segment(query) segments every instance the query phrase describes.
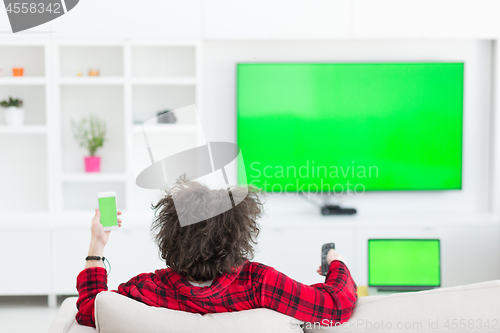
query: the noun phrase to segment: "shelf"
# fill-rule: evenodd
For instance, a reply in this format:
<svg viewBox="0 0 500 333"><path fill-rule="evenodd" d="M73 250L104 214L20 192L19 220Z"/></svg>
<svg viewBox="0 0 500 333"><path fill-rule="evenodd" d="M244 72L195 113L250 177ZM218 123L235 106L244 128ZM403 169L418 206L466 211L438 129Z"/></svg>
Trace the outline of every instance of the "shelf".
<svg viewBox="0 0 500 333"><path fill-rule="evenodd" d="M93 77L84 76L80 77L64 77L59 79L59 83L63 85L120 85L125 83L125 79L122 77ZM150 78L135 78L131 79L132 84L137 85L176 85L180 86L191 85L196 85L196 77L174 78L156 78L152 77Z"/></svg>
<svg viewBox="0 0 500 333"><path fill-rule="evenodd" d="M48 72L45 67L46 65L46 47L42 44L35 45L35 44L27 45L6 45L2 42L0 46L0 63L4 76L0 77L0 81L15 79L19 83L25 80L44 78ZM24 67L24 76L20 77L12 77L12 69L16 67Z"/></svg>
<svg viewBox="0 0 500 333"><path fill-rule="evenodd" d="M196 133L199 127L195 124L172 124L166 124L146 125L147 132L162 133ZM142 125L132 125L133 131L138 130L142 133L141 129Z"/></svg>
<svg viewBox="0 0 500 333"><path fill-rule="evenodd" d="M26 125L18 127L12 127L4 125L0 125L0 133L5 133L22 134L27 133L25 134L34 133L46 133L47 131L47 127L43 125Z"/></svg>
<svg viewBox="0 0 500 333"><path fill-rule="evenodd" d="M45 211L25 213L26 212L6 213L0 213L0 232L11 231L48 231L53 230L57 231L70 230L78 231L79 230L90 232L90 222L94 214L94 209L84 209L80 210L66 211L56 213L43 212ZM153 211L143 212L134 212L122 210L121 218L126 222L123 227L125 229L141 229L148 228L154 216Z"/></svg>
<svg viewBox="0 0 500 333"><path fill-rule="evenodd" d="M196 77L185 77L163 78L147 77L145 78L132 78L132 84L137 85L196 85Z"/></svg>
<svg viewBox="0 0 500 333"><path fill-rule="evenodd" d="M146 84L142 85L132 85L132 119L137 122L142 122L147 121L157 116L157 112L165 110L173 110L177 120L177 124L195 124L197 116L194 110L186 111L179 113L174 110L190 105L196 104L196 93L197 85L163 85Z"/></svg>
<svg viewBox="0 0 500 333"><path fill-rule="evenodd" d="M498 228L500 218L496 214L483 212L462 214L452 213L445 214L441 213L434 214L430 213L415 214L419 217L430 221L427 226L415 221L390 220L381 223L384 214L365 215L358 217L341 217L339 221L336 217L323 217L318 214L314 215L309 214L308 218L313 220L305 223L302 215L294 219L292 214L279 217L275 216L272 220L266 219L259 221L259 225L264 228L278 230L310 229L329 230L336 229L379 228L390 229L390 228L403 230L421 227L442 228L446 229L451 228ZM0 231L17 230L40 230L83 229L88 230L90 221L94 213L93 209L81 209L54 213L45 211L0 213ZM127 210L123 209L121 217L126 223L126 227L141 227L148 226L153 216L153 210ZM403 219L407 218L409 214L401 214ZM391 217L396 217L391 213L387 214Z"/></svg>
<svg viewBox="0 0 500 333"><path fill-rule="evenodd" d="M122 211L126 209L127 199L126 190L125 175L119 175L113 176L109 174L99 178L97 173L96 177L86 178L88 177L77 177L80 175L76 175L73 179L76 181L62 181L62 211L66 213L78 213L86 211L94 211L98 204L98 193L103 192L115 192L117 205L118 210ZM85 176L87 174L81 173Z"/></svg>
<svg viewBox="0 0 500 333"><path fill-rule="evenodd" d="M107 125L107 131L106 136L109 141L99 150L99 154L102 158L102 173L124 173L126 162L125 155L126 151L125 142L124 90L122 85L61 85L60 90L60 141L62 150L61 161L63 174L85 174L83 169L85 152L74 138L71 124L73 120L77 121L91 113L99 116Z"/></svg>
<svg viewBox="0 0 500 333"><path fill-rule="evenodd" d="M462 214L452 213L437 213L433 214L429 213L404 213L399 215L391 213L384 214L380 213L373 213L357 214L353 216L322 216L317 210L295 214L289 213L273 214L272 218L259 222L262 227L276 230L293 229L340 229L363 228L405 229L420 228L431 231L437 228L447 228L468 227L472 228L487 227L498 227L500 223L498 216L490 213L466 213Z"/></svg>
<svg viewBox="0 0 500 333"><path fill-rule="evenodd" d="M47 81L45 77L26 77L22 76L24 77L0 77L0 85L44 85L48 82Z"/></svg>
<svg viewBox="0 0 500 333"><path fill-rule="evenodd" d="M105 182L122 181L126 181L126 173L68 173L61 176L62 181L69 182Z"/></svg>
<svg viewBox="0 0 500 333"><path fill-rule="evenodd" d="M4 213L48 211L49 206L47 193L50 185L47 175L49 166L47 153L48 149L46 135L33 135L0 135L0 147L2 147L2 154L0 166L1 181L0 202L0 215Z"/></svg>
<svg viewBox="0 0 500 333"><path fill-rule="evenodd" d="M131 73L134 78L141 78L156 77L160 78L171 77L191 77L196 75L196 46L140 46L136 45L131 47Z"/></svg>
<svg viewBox="0 0 500 333"><path fill-rule="evenodd" d="M59 78L59 84L64 85L120 85L125 83L123 77L69 77L67 78Z"/></svg>
<svg viewBox="0 0 500 333"><path fill-rule="evenodd" d="M98 69L103 77L122 77L124 74L123 45L114 44L114 46L102 45L60 45L59 50L59 68L60 76L68 78L75 77L77 73L87 74L90 69Z"/></svg>

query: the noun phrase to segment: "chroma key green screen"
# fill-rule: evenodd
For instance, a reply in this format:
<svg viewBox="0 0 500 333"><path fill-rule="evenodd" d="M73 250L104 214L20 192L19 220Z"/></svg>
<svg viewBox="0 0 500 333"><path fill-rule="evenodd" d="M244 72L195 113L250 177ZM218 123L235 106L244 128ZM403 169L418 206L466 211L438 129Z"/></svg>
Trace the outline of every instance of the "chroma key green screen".
<svg viewBox="0 0 500 333"><path fill-rule="evenodd" d="M462 187L462 136L464 63L250 63L237 65L237 139L243 154L247 178L247 182L271 192L290 192L305 191L338 192L341 188L332 189L335 184L361 184L358 190L374 191L387 190L456 190Z"/></svg>

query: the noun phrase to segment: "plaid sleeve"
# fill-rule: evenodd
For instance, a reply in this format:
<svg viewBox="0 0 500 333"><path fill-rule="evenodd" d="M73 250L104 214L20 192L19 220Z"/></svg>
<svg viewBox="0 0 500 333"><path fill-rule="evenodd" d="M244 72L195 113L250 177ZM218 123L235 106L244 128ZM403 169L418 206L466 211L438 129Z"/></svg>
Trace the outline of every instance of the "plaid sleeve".
<svg viewBox="0 0 500 333"><path fill-rule="evenodd" d="M77 278L77 288L79 295L77 302L78 311L75 318L79 324L87 326L95 327L94 306L95 297L100 292L108 290L107 285L107 279L106 270L101 267L94 267L88 268L80 272Z"/></svg>
<svg viewBox="0 0 500 333"><path fill-rule="evenodd" d="M161 296L157 290L158 289L157 285L153 281L154 273L143 273L134 277L127 282L119 285L116 292L120 294L131 298L150 306L158 306L158 304L162 304L162 300L166 297L165 296Z"/></svg>
<svg viewBox="0 0 500 333"><path fill-rule="evenodd" d="M349 271L343 262L335 260L330 265L329 271L327 274L325 283L320 283L309 286L296 281L270 267L265 274L260 289L260 306L273 309L279 312L293 317L301 321L317 323L324 326L333 326L337 323L342 323L347 321L350 317L353 311L357 301L357 287L351 276Z"/></svg>

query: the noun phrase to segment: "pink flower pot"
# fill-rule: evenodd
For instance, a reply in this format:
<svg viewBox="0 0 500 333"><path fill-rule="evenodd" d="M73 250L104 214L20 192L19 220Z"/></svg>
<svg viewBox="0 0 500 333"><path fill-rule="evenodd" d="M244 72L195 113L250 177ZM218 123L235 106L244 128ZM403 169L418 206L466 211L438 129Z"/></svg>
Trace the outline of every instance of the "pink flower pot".
<svg viewBox="0 0 500 333"><path fill-rule="evenodd" d="M100 157L90 156L91 157L86 157L84 158L85 164L85 171L88 172L100 172Z"/></svg>

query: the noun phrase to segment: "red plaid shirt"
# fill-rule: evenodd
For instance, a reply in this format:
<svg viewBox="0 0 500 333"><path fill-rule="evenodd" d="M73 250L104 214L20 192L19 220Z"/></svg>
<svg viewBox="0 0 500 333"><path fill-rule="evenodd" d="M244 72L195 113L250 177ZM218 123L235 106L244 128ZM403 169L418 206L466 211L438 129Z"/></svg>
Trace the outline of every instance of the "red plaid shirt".
<svg viewBox="0 0 500 333"><path fill-rule="evenodd" d="M269 308L293 317L301 321L319 323L326 326L345 322L350 318L357 300L356 285L344 263L340 261L332 261L325 282L309 286L298 282L272 268L259 263L247 261L233 273L218 275L209 287L198 287L191 285L187 279L169 268L158 270L154 273L141 274L120 285L116 292L151 306L204 314L222 312L228 312L258 308ZM84 269L77 277L77 287L79 294L77 305L79 311L76 316L77 322L83 325L95 327L94 302L97 294L108 289L106 270L100 267Z"/></svg>

